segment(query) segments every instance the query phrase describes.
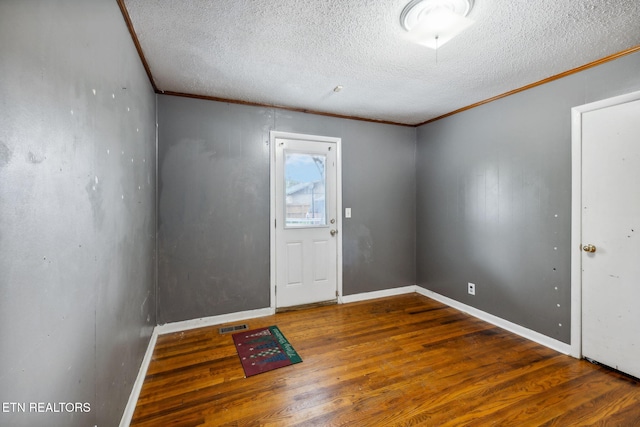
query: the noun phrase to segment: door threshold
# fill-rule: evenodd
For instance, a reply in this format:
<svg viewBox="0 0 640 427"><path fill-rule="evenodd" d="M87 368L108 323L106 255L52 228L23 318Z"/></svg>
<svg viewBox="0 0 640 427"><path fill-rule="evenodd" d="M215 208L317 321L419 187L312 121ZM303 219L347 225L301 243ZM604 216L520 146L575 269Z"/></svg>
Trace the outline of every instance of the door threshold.
<svg viewBox="0 0 640 427"><path fill-rule="evenodd" d="M338 298L333 300L325 301L314 303L300 305L287 307L282 307L276 308L276 313L281 313L293 311L303 310L320 307L332 305L338 305Z"/></svg>

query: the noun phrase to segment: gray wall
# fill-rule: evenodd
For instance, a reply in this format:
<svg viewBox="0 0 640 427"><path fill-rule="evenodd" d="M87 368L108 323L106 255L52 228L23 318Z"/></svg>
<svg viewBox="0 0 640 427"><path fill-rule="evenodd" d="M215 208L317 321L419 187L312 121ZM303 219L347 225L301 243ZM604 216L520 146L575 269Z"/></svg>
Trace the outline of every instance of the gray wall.
<svg viewBox="0 0 640 427"><path fill-rule="evenodd" d="M158 96L159 221L158 238L158 323L163 323L266 307L269 303L269 167L268 131L272 117L268 110L176 97Z"/></svg>
<svg viewBox="0 0 640 427"><path fill-rule="evenodd" d="M254 309L270 307L269 214L269 131L274 130L341 137L343 145L343 205L353 209L353 218L343 220L343 289L345 295L415 284L415 129L263 108L168 96L159 96L159 213L158 322L164 323Z"/></svg>
<svg viewBox="0 0 640 427"><path fill-rule="evenodd" d="M567 343L570 339L570 237L571 193L571 107L640 89L640 54L634 54L420 127L417 139L417 278L420 285L436 292ZM476 296L469 296L466 289L468 281L477 284Z"/></svg>
<svg viewBox="0 0 640 427"><path fill-rule="evenodd" d="M90 413L0 413L0 426L117 426L141 363L155 320L154 261L155 233L155 98L115 0L78 0L44 1L2 0L0 8L0 402L30 403L89 402Z"/></svg>

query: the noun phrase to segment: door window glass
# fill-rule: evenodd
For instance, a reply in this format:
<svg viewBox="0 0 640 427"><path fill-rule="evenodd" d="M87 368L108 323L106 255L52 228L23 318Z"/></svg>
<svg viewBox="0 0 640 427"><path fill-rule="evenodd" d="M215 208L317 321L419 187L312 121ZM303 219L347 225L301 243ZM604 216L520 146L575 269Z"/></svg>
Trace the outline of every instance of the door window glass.
<svg viewBox="0 0 640 427"><path fill-rule="evenodd" d="M285 152L285 164L284 168L285 178L285 227L293 227L326 226L326 156L321 154L313 154L289 152Z"/></svg>

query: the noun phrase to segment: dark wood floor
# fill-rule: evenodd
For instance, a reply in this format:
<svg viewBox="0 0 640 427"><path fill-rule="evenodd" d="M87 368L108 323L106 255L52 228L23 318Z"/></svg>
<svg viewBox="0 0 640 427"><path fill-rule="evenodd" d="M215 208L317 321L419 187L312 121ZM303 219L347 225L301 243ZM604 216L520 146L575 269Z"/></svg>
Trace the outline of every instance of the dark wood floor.
<svg viewBox="0 0 640 427"><path fill-rule="evenodd" d="M245 322L251 329L276 324L302 357L304 362L245 379L230 335L219 335L217 326L159 336L131 426L373 426L482 426L493 425L516 426L584 426L593 425L640 426L640 385L632 379L598 366L563 355L420 295L411 294L363 302L282 313Z"/></svg>

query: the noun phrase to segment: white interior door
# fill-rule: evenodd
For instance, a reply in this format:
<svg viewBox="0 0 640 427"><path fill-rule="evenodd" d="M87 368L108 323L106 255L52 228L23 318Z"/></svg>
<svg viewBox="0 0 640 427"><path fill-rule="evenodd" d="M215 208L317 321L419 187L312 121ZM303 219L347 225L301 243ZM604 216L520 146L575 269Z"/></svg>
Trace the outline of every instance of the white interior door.
<svg viewBox="0 0 640 427"><path fill-rule="evenodd" d="M337 141L275 137L273 141L275 148L275 255L275 291L276 307L287 307L333 300L338 298L338 252L339 242L338 193L337 180L338 176Z"/></svg>
<svg viewBox="0 0 640 427"><path fill-rule="evenodd" d="M583 356L640 378L640 100L634 100L582 113L582 352Z"/></svg>

